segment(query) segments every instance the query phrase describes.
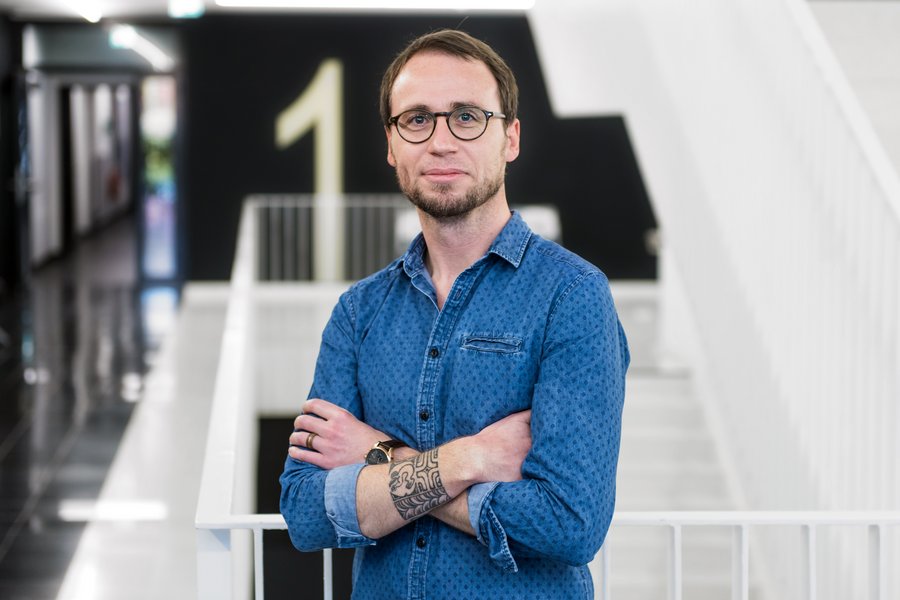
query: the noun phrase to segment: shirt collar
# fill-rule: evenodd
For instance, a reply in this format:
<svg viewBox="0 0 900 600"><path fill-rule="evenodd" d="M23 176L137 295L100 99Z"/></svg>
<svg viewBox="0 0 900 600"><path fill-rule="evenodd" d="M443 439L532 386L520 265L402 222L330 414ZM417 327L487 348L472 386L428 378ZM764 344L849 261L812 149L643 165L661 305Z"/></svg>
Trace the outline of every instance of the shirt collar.
<svg viewBox="0 0 900 600"><path fill-rule="evenodd" d="M531 230L517 211L512 211L511 217L493 242L487 253L496 255L507 261L515 268L519 267L532 234ZM401 260L405 272L412 278L420 272L425 269L423 257L426 246L423 235L421 231L411 242Z"/></svg>

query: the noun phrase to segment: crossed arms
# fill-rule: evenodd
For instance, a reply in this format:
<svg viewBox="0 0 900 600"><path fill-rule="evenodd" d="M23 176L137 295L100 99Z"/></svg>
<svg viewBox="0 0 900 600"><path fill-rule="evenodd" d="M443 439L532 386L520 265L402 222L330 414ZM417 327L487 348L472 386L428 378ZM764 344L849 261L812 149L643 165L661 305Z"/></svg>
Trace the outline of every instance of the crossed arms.
<svg viewBox="0 0 900 600"><path fill-rule="evenodd" d="M446 523L471 535L476 534L471 525L465 491L473 484L496 481L509 482L520 480L523 461L531 447L530 410L508 416L484 428L476 435L459 438L429 451L419 453L409 448L399 448L394 451L395 461L388 465L369 465L360 472L357 482L356 505L361 534L369 538L378 539L400 528L410 521L428 513ZM306 462L327 470L359 462L376 441L383 441L390 437L361 421L348 411L326 400L312 399L305 404L304 413L295 419L294 426L296 430L290 437L289 456L295 460ZM315 433L312 452L304 447L311 433Z"/></svg>

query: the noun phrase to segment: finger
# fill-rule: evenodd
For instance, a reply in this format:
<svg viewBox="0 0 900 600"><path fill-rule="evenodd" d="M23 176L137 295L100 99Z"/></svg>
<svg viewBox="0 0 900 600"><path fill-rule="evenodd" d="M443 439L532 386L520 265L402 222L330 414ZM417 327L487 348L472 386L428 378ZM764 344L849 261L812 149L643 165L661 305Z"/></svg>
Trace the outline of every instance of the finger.
<svg viewBox="0 0 900 600"><path fill-rule="evenodd" d="M303 406L303 413L316 415L327 420L332 419L345 412L346 410L326 400L314 398L307 401Z"/></svg>
<svg viewBox="0 0 900 600"><path fill-rule="evenodd" d="M307 434L303 444L306 448L310 450L317 450L315 443L316 439L317 439L321 442L321 439L316 433L311 432ZM321 444L320 442L320 448Z"/></svg>
<svg viewBox="0 0 900 600"><path fill-rule="evenodd" d="M290 435L289 439L290 445L295 446L301 446L305 447L310 432L304 430L300 430L295 432Z"/></svg>
<svg viewBox="0 0 900 600"><path fill-rule="evenodd" d="M314 452L322 452L324 447L329 446L320 435L305 431L299 431L293 433L289 438L289 447L299 451L307 453L311 451ZM310 440L312 443L310 448L309 444Z"/></svg>
<svg viewBox="0 0 900 600"><path fill-rule="evenodd" d="M290 457L297 461L312 464L324 468L324 463L325 459L322 454L295 447L291 447L288 452Z"/></svg>
<svg viewBox="0 0 900 600"><path fill-rule="evenodd" d="M311 415L302 415L296 418L294 424L295 430L300 430L308 432L313 432L322 435L327 426L327 421Z"/></svg>

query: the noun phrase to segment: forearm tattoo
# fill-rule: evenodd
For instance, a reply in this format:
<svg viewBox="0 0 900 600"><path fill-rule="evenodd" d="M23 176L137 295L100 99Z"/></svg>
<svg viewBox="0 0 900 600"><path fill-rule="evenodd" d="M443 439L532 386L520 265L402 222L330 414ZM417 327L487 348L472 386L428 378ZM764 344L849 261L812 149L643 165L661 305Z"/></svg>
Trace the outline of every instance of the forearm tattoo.
<svg viewBox="0 0 900 600"><path fill-rule="evenodd" d="M429 512L433 509L446 503L451 499L444 488L441 479L438 467L438 449L436 448L408 459L393 463L390 468L390 490L394 505L403 519L409 521Z"/></svg>

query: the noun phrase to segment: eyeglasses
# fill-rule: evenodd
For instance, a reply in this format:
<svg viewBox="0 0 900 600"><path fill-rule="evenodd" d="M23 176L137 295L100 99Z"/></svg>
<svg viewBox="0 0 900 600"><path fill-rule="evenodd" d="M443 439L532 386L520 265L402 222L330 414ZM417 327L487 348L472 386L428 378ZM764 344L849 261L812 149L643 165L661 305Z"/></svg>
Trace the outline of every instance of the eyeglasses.
<svg viewBox="0 0 900 600"><path fill-rule="evenodd" d="M448 112L430 112L418 109L408 110L390 118L388 122L396 126L400 137L410 143L416 144L425 142L432 136L435 130L437 117L446 117L449 130L457 139L469 141L479 138L486 130L489 121L492 117L505 118L504 114L485 110L474 106L463 106Z"/></svg>

